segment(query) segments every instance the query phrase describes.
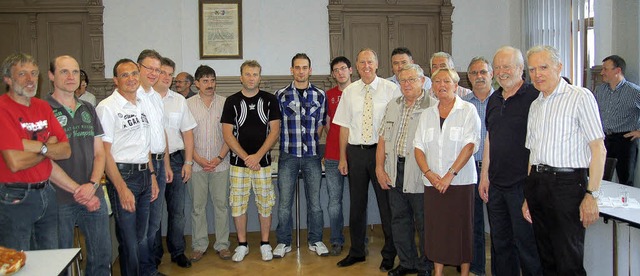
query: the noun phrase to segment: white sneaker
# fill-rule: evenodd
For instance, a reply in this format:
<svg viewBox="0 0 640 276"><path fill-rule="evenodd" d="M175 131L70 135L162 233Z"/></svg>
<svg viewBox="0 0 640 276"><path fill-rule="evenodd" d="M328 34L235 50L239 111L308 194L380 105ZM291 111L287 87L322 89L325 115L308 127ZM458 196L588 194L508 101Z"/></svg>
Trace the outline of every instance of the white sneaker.
<svg viewBox="0 0 640 276"><path fill-rule="evenodd" d="M313 244L309 244L309 250L315 252L319 256L328 256L329 252L329 251L325 244L321 241L320 241Z"/></svg>
<svg viewBox="0 0 640 276"><path fill-rule="evenodd" d="M261 245L260 249L262 256L262 260L265 261L269 261L273 259L272 248L269 244L263 244L265 245Z"/></svg>
<svg viewBox="0 0 640 276"><path fill-rule="evenodd" d="M287 253L291 252L291 246L288 246L284 244L281 243L276 246L276 247L273 251L273 257L278 258L283 258L286 254Z"/></svg>
<svg viewBox="0 0 640 276"><path fill-rule="evenodd" d="M232 255L232 260L236 262L240 262L243 261L244 257L249 254L249 250L248 246L244 246L240 245L242 246L237 246L235 250L233 251L235 252L233 256Z"/></svg>

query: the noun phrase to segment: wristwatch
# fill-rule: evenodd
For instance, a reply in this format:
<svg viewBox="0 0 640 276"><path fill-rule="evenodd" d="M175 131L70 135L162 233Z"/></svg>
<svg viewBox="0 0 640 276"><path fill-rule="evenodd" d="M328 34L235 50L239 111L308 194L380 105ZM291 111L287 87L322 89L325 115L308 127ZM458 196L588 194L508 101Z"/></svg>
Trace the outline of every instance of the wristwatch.
<svg viewBox="0 0 640 276"><path fill-rule="evenodd" d="M185 161L184 164L189 165L193 165L193 161Z"/></svg>
<svg viewBox="0 0 640 276"><path fill-rule="evenodd" d="M586 190L586 193L591 195L594 199L598 199L600 194L599 191L595 190L597 191L594 191Z"/></svg>
<svg viewBox="0 0 640 276"><path fill-rule="evenodd" d="M46 155L47 151L48 153L48 148L46 144L44 142L40 150L40 154L42 155Z"/></svg>
<svg viewBox="0 0 640 276"><path fill-rule="evenodd" d="M451 173L455 176L459 175L458 174L451 166L448 171L449 172Z"/></svg>

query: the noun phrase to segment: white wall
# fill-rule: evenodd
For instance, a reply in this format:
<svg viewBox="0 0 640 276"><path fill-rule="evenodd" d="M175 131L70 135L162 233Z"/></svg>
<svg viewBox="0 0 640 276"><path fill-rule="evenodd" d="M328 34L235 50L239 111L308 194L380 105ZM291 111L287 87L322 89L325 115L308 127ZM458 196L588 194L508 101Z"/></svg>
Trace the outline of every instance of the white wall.
<svg viewBox="0 0 640 276"><path fill-rule="evenodd" d="M173 59L177 65L177 71L186 71L193 72L198 65L205 64L212 66L220 76L239 76L239 67L243 60L199 60L198 29L198 1L190 0L140 0L136 1L110 0L104 1L105 73L106 77L111 77L113 64L119 59L126 57L135 60L140 51L147 48L155 49L163 55ZM329 74L329 65L330 61L327 0L273 0L267 1L243 0L243 59L257 59L263 67L263 75L289 75L290 57L299 52L306 52L311 58L315 74ZM490 59L498 47L505 45L520 46L520 1L496 0L478 0L472 1L454 0L453 29L453 56L457 63L457 69L464 71L472 57L482 55ZM506 14L497 14L498 10L504 10ZM472 50L468 45L474 45Z"/></svg>
<svg viewBox="0 0 640 276"><path fill-rule="evenodd" d="M185 71L193 72L201 63L213 66L219 76L239 76L239 68L243 60L199 60L198 1L188 0L142 0L136 1L110 0L104 2L104 24L106 77L111 77L113 64L119 59L125 57L135 59L140 51L147 48L155 49L163 55L173 59L177 65L177 71ZM311 57L315 74L329 74L329 46L327 0L308 0L300 1L272 0L268 1L244 0L242 9L243 25L243 59L256 59L262 64L264 75L289 75L290 60L297 52L305 52Z"/></svg>
<svg viewBox="0 0 640 276"><path fill-rule="evenodd" d="M461 71L467 71L468 64L473 57L478 56L483 56L491 61L496 50L501 47L506 45L510 45L517 48L521 47L521 1L497 0L476 0L472 1L464 0L453 0L452 3L455 8L452 17L453 25L452 48L452 55L455 61L456 70ZM527 49L522 49L524 53Z"/></svg>

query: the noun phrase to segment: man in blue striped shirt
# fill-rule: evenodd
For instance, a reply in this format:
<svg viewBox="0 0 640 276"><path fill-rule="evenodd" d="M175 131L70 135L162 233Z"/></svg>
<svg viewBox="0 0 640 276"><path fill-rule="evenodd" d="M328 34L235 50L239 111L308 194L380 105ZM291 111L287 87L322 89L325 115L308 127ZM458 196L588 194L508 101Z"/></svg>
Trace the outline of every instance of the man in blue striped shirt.
<svg viewBox="0 0 640 276"><path fill-rule="evenodd" d="M616 55L612 55L604 58L601 73L603 84L597 86L594 93L598 106L605 135L605 144L607 151L607 157L617 158L618 162L616 167L618 178L620 183L629 185L633 185L633 179L637 149L634 145L633 140L640 138L640 127L639 123L640 115L640 86L630 82L625 79L624 75L626 67L626 63L624 59Z"/></svg>
<svg viewBox="0 0 640 276"><path fill-rule="evenodd" d="M468 67L468 78L472 88L472 93L466 95L460 98L473 104L476 108L481 121L481 142L478 150L474 155L478 177L480 181L480 176L485 138L487 133L485 120L488 101L489 97L494 91L492 86L493 71L490 62L483 57L474 57L471 61ZM485 275L485 249L483 201L478 192L476 190L474 204L474 216L473 220L474 228L473 233L474 239L473 244L473 258L470 269L471 272L477 275Z"/></svg>
<svg viewBox="0 0 640 276"><path fill-rule="evenodd" d="M292 231L292 203L299 172L301 170L305 185L305 194L307 201L308 241L309 249L320 256L328 256L329 251L322 241L323 221L322 208L320 202L320 191L322 170L321 165L321 156L319 152L319 138L325 124L326 112L326 93L308 81L312 71L310 58L305 53L298 53L291 59L291 73L294 79L291 84L275 92L282 113L278 175L278 185L279 199L278 206L277 245L273 252L274 257L281 258L291 251Z"/></svg>

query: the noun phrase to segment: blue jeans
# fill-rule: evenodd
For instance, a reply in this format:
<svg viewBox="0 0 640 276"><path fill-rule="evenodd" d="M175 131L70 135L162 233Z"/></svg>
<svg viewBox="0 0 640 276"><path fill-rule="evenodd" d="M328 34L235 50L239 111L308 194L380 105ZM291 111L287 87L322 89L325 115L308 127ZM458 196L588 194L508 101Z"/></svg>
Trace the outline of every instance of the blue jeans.
<svg viewBox="0 0 640 276"><path fill-rule="evenodd" d="M330 244L343 245L345 240L343 232L344 225L343 206L343 193L345 186L349 184L345 182L346 176L342 175L338 169L339 160L333 160L325 159L325 172L328 195L328 207L327 207L329 214L331 231Z"/></svg>
<svg viewBox="0 0 640 276"><path fill-rule="evenodd" d="M0 245L18 250L33 250L54 249L58 248L58 209L56 201L55 190L50 183L45 187L41 189L31 189L9 188L0 183ZM32 233L35 235L34 243L31 247Z"/></svg>
<svg viewBox="0 0 640 276"><path fill-rule="evenodd" d="M161 254L158 258L155 248L162 247L161 238L160 240L160 244L157 244L156 237L161 230L161 224L163 212L164 199L163 195L165 194L166 186L166 172L164 166L164 160L157 160L153 159L153 164L156 174L155 175L159 189L158 198L150 204L149 219L149 226L147 234L147 240L149 243L148 247L151 253L152 262L157 266L160 262Z"/></svg>
<svg viewBox="0 0 640 276"><path fill-rule="evenodd" d="M278 212L278 224L276 230L277 238L277 242L290 245L292 240L292 209L293 199L299 172L301 170L305 185L305 195L307 206L307 213L308 241L311 244L317 242L322 241L322 233L324 224L322 210L320 202L320 192L322 171L321 164L321 157L318 155L310 157L296 157L290 154L280 151L278 170L278 189L279 193Z"/></svg>
<svg viewBox="0 0 640 276"><path fill-rule="evenodd" d="M184 212L185 198L185 185L181 173L184 162L183 151L178 152L170 157L170 165L174 175L172 183L167 183L164 195L166 201L168 217L167 226L167 235L166 239L168 250L171 256L172 260L184 253L185 247L184 231L185 225L185 216ZM157 231L153 253L157 261L161 259L163 254L163 250L161 236L161 231ZM161 193L158 198L162 197Z"/></svg>
<svg viewBox="0 0 640 276"><path fill-rule="evenodd" d="M144 171L130 170L119 170L122 177L131 191L135 199L135 212L131 212L127 211L122 208L118 194L113 184L107 186L114 216L116 223L116 236L119 243L118 252L119 250L120 271L123 276L136 275L156 275L155 264L150 264L151 257L147 235L149 224L149 213L151 194L151 176L149 170Z"/></svg>
<svg viewBox="0 0 640 276"><path fill-rule="evenodd" d="M472 261L470 265L470 271L477 275L484 275L485 273L486 260L485 243L484 220L484 210L483 201L480 197L478 190L478 186L476 184L474 194L474 204L473 227L473 257ZM480 176L481 168L477 166L476 167L478 178L478 184L480 180Z"/></svg>
<svg viewBox="0 0 640 276"><path fill-rule="evenodd" d="M102 188L99 188L100 209L90 213L84 206L74 202L58 206L59 213L58 217L59 229L60 248L74 248L74 230L76 225L79 227L85 238L87 256L86 275L110 275L111 254L112 250L109 227L109 220L107 206Z"/></svg>

